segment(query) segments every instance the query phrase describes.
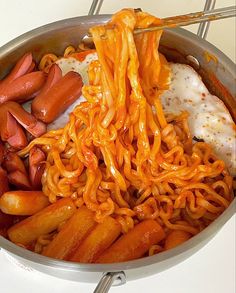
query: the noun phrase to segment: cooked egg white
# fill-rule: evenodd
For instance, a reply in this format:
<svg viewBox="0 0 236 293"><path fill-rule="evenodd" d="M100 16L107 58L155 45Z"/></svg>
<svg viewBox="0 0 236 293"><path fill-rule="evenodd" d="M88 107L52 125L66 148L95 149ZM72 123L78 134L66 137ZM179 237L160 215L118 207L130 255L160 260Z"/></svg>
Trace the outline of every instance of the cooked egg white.
<svg viewBox="0 0 236 293"><path fill-rule="evenodd" d="M188 111L189 115L189 126L193 136L203 139L212 146L216 154L220 158L224 160L232 175L236 175L236 128L229 112L221 100L215 96L210 94L203 82L201 78L193 68L187 65L171 63L171 80L169 89L162 94L161 99L165 113L179 114L183 111ZM81 74L84 84L88 84L88 77L87 72L89 63L92 61L97 59L97 53L91 53L81 62L74 58L62 58L57 61L64 75L69 71L75 71ZM57 129L64 126L68 120L69 114L77 104L84 101L84 97L82 96L74 103L56 120L48 126L48 129Z"/></svg>
<svg viewBox="0 0 236 293"><path fill-rule="evenodd" d="M63 76L70 71L74 71L79 73L81 76L84 84L88 84L88 73L87 75L88 69L88 65L93 61L98 59L97 54L98 53L90 53L92 54L88 54L83 61L80 61L76 59L73 57L61 58L56 61L56 62L61 69L62 70L62 74Z"/></svg>
<svg viewBox="0 0 236 293"><path fill-rule="evenodd" d="M236 175L236 129L232 118L228 110L222 101L218 97L211 95L205 86L201 78L193 68L187 65L172 63L170 65L172 73L170 87L162 94L161 99L165 114L166 113L180 114L183 111L188 111L189 115L189 119L188 119L190 130L193 136L203 139L212 146L216 155L223 160L224 160L232 175Z"/></svg>

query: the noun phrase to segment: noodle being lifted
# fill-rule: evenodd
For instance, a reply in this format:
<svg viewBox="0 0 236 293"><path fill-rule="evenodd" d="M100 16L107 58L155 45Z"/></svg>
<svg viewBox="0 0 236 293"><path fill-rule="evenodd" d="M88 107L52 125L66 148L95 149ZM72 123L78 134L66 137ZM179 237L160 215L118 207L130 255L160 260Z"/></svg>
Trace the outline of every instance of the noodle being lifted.
<svg viewBox="0 0 236 293"><path fill-rule="evenodd" d="M116 262L129 260L141 257L147 253L151 255L173 247L187 240L202 230L224 211L232 200L232 179L227 170L223 161L217 158L208 144L202 141L193 144L187 121L188 115L185 111L179 116L165 115L159 97L168 87L170 80L170 67L164 56L157 51L162 32L153 32L133 36L133 30L159 24L162 21L146 13L125 9L115 14L110 22L103 26L92 27L91 31L99 60L92 61L88 68L89 84L83 86L82 93L86 100L76 107L70 115L69 121L63 129L53 130L34 140L24 149L17 153L22 157L28 155L32 148L39 147L46 153L46 165L42 178L42 190L52 204L9 229L8 235L11 240L27 247L33 246L34 250L48 256L74 261L89 262ZM49 213L54 209L58 211L69 210L60 223ZM40 234L34 231L34 235L24 235L24 227L33 227L37 230L40 224ZM50 214L51 225L44 228L44 219Z"/></svg>

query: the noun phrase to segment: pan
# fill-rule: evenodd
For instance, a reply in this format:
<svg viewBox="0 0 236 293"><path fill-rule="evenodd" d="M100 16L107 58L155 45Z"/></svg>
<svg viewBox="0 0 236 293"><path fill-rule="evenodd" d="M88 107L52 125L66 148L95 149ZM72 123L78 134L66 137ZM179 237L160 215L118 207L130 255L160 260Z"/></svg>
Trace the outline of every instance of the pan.
<svg viewBox="0 0 236 293"><path fill-rule="evenodd" d="M126 281L144 277L163 271L183 261L201 248L214 237L214 236L234 214L236 210L236 198L234 200L221 216L220 216L210 225L200 233L181 245L168 251L160 253L156 255L122 263L104 264L83 264L52 259L32 252L24 249L14 244L0 236L0 247L24 265L53 276L70 280L82 282L100 282L95 291L96 292L107 292L111 284L120 285L125 283ZM191 65L200 74L211 93L216 95L223 100L235 120L236 100L235 96L236 92L235 82L236 78L236 69L234 63L218 49L200 37L183 29L179 28L164 31L161 41L160 50L167 58L170 61L187 64ZM78 17L59 21L41 27L22 35L0 48L0 78L4 77L23 54L27 52L32 52L35 60L38 61L45 53L52 52L58 55L62 55L65 48L69 45L78 46L82 38L88 31L90 27L107 22L112 15L90 15L88 16ZM217 62L211 62L206 58L206 54L213 56Z"/></svg>

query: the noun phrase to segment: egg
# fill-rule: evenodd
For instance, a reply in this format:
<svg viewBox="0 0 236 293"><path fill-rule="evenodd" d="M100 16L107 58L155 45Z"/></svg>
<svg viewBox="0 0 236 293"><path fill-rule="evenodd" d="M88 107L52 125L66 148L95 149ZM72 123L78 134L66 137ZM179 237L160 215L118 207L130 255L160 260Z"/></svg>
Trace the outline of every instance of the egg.
<svg viewBox="0 0 236 293"><path fill-rule="evenodd" d="M78 59L74 57L59 58L56 62L57 65L61 68L63 76L70 71L74 71L79 73L81 76L84 84L88 84L88 75L87 73L88 69L88 65L93 61L98 59L97 53L89 53L91 54L87 54L84 59L82 58Z"/></svg>
<svg viewBox="0 0 236 293"><path fill-rule="evenodd" d="M171 73L171 79L169 87L160 97L165 113L179 114L183 111L187 111L189 114L188 122L192 136L203 140L211 145L215 153L220 159L224 160L231 174L236 176L236 129L232 118L224 103L217 97L209 93L201 78L193 68L187 65L174 63L170 63ZM79 60L73 57L60 58L56 62L62 70L63 75L72 70L81 74L84 84L88 84L88 66L93 60L97 60L97 53L91 53L86 56L84 60ZM61 128L66 124L69 118L69 114L73 111L74 107L86 99L82 96L72 104L61 116L48 126L48 130Z"/></svg>
<svg viewBox="0 0 236 293"><path fill-rule="evenodd" d="M203 140L211 145L216 155L225 162L232 176L236 176L236 130L234 122L228 110L222 101L217 97L209 93L201 78L193 68L187 65L174 63L170 63L171 71L171 80L169 88L161 96L161 100L163 107L165 113L179 114L183 111L187 111L189 115L188 121L191 135Z"/></svg>

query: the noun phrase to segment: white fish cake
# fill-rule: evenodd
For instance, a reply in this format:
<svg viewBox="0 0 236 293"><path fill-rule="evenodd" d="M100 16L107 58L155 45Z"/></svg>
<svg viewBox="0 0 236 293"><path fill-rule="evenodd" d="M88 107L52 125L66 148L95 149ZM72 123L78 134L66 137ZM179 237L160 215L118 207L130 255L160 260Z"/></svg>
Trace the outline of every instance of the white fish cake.
<svg viewBox="0 0 236 293"><path fill-rule="evenodd" d="M172 63L170 65L172 73L170 86L169 89L162 94L161 99L165 114L166 113L180 114L183 111L188 111L189 115L190 115L188 120L190 129L192 135L202 139L213 147L214 151L219 158L224 160L231 174L235 176L236 174L236 128L232 118L228 110L222 101L218 97L211 95L205 86L201 78L193 68L187 65Z"/></svg>

